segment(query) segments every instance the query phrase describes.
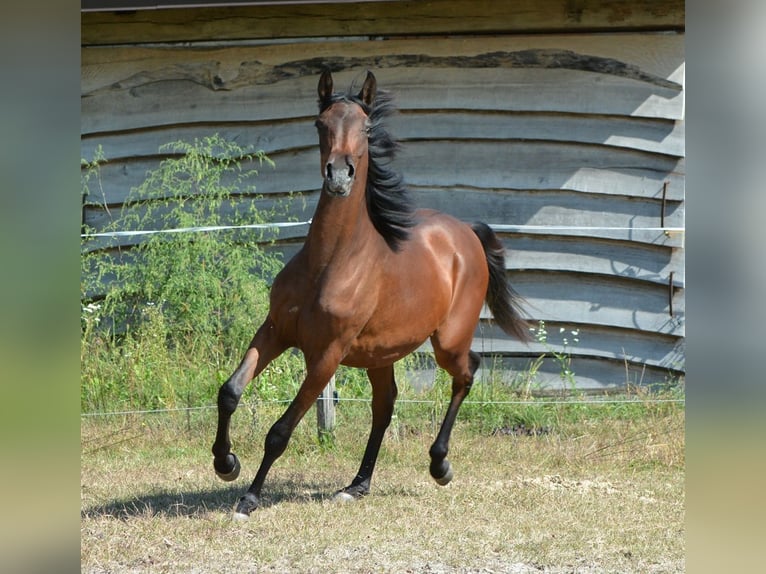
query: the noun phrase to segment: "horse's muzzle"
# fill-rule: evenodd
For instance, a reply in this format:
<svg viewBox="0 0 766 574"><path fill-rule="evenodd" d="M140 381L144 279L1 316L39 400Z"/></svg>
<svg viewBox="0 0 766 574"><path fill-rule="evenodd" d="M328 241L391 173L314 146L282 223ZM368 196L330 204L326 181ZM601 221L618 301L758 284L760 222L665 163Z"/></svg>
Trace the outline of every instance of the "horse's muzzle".
<svg viewBox="0 0 766 574"><path fill-rule="evenodd" d="M335 197L349 197L351 190L351 181L346 184L334 182L330 180L325 180L325 183L323 187L323 191L329 195Z"/></svg>
<svg viewBox="0 0 766 574"><path fill-rule="evenodd" d="M355 167L351 158L340 156L329 162L325 165L324 178L325 178L324 189L328 194L338 197L346 197L350 194L352 185L354 181Z"/></svg>

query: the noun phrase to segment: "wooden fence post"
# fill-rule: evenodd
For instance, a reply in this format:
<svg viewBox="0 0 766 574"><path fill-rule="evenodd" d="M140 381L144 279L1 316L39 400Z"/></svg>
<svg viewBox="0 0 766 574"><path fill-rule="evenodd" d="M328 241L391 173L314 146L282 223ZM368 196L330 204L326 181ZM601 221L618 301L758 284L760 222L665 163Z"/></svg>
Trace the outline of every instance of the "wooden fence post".
<svg viewBox="0 0 766 574"><path fill-rule="evenodd" d="M320 443L331 441L334 437L333 433L335 425L335 376L333 375L317 400L317 424Z"/></svg>

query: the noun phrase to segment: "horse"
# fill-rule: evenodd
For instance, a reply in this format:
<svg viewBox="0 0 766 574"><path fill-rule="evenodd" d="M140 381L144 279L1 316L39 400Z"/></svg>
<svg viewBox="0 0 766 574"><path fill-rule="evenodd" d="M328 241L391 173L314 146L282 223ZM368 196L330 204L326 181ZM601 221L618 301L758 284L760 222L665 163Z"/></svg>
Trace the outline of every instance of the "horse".
<svg viewBox="0 0 766 574"><path fill-rule="evenodd" d="M217 430L212 450L216 474L226 482L238 478L241 463L231 449L229 423L245 388L271 361L291 347L299 349L305 358L306 375L294 399L266 434L262 462L250 487L235 505L234 518L245 519L259 506L262 488L271 466L284 453L294 429L316 400L340 364L366 370L372 389L372 426L359 470L349 485L334 494L337 500L356 500L368 494L381 443L392 416L398 391L393 365L430 339L436 363L452 376L451 399L439 431L429 451L431 476L441 486L453 479L453 469L447 459L450 435L460 407L471 388L481 357L470 348L485 300L497 326L523 342L530 338L522 313L522 299L506 280L504 247L489 226L483 223L469 225L436 210L416 209L401 174L391 166L400 144L388 133L384 120L395 111L391 93L378 89L375 75L368 70L360 92L333 93L333 76L328 68L321 73L318 84L319 113L315 123L318 134L322 188L304 245L272 281L269 313L256 332L236 370L219 389Z"/></svg>

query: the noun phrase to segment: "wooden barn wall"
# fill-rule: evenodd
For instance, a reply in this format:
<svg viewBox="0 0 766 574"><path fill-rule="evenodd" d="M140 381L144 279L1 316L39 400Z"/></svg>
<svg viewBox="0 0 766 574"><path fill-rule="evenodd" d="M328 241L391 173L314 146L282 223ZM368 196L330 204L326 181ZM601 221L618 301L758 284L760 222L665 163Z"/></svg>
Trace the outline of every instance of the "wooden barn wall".
<svg viewBox="0 0 766 574"><path fill-rule="evenodd" d="M109 161L102 168L103 195L84 197L83 222L98 232L146 173L162 160L160 144L218 133L241 144L263 149L276 163L275 169L262 169L256 183L264 205L293 191L306 199L292 204L290 216L302 222L310 219L321 186L315 128L316 82L322 65L333 67L337 87L359 81L364 70L374 69L380 87L395 92L401 112L389 125L405 146L397 161L419 205L438 208L468 221L482 220L494 226L508 249L507 266L511 282L525 298L531 325L544 320L549 340L524 346L508 338L483 317L473 347L486 355L501 355L504 365L523 370L550 348L562 350L566 337L578 386L597 389L658 382L684 374L684 58L683 15L655 16L655 31L641 3L631 3L637 12L607 26L607 16L582 13L591 31L583 32L563 17L553 26L527 24L528 29L553 30L541 35L480 28L493 21L491 12L477 23L464 23L465 35L436 36L408 21L402 36L361 35L362 29L344 29L332 16L308 14L294 24L297 36L318 36L253 40L278 33L255 25L248 37L235 10L227 28L217 19L215 32L202 33L200 19L192 19L186 39L177 25L184 11L154 11L148 24L135 15L83 14L82 83L82 156L89 160L100 145ZM298 249L309 227L305 225L280 230L276 244L288 257ZM563 384L559 362L548 357L539 368L542 384L555 388ZM92 250L115 242L99 238L88 243ZM394 7L380 17L384 35ZM539 9L562 7L571 3L546 1ZM383 10L384 1L359 10ZM461 8L476 3L450 2Z"/></svg>

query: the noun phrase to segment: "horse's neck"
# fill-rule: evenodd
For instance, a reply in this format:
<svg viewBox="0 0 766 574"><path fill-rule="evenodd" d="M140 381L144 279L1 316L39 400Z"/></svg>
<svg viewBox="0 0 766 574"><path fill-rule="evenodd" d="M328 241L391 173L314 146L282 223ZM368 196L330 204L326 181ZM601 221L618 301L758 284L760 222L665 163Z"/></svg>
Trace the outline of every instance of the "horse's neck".
<svg viewBox="0 0 766 574"><path fill-rule="evenodd" d="M330 196L323 191L314 214L305 247L308 253L309 266L316 268L324 268L334 263L341 263L350 257L359 254L374 243L377 233L368 215L364 187L364 180L360 180L360 190L355 187L349 197L343 198Z"/></svg>

